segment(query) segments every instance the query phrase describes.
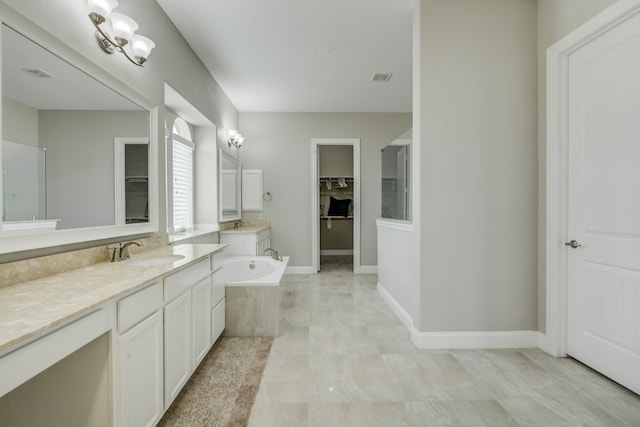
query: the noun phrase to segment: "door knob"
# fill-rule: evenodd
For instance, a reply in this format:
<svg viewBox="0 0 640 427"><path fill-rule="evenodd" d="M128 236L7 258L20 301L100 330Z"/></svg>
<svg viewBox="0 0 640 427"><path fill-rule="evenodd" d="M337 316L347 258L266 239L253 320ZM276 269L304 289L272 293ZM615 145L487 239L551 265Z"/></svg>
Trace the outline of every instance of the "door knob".
<svg viewBox="0 0 640 427"><path fill-rule="evenodd" d="M568 242L565 242L565 246L569 246L574 249L578 248L579 247L583 245L579 244L576 240L572 240Z"/></svg>

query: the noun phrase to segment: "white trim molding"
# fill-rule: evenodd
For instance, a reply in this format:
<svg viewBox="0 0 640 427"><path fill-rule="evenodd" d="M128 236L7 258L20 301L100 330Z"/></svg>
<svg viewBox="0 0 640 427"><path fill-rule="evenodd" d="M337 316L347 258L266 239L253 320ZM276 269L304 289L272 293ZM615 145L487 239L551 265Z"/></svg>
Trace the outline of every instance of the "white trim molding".
<svg viewBox="0 0 640 427"><path fill-rule="evenodd" d="M382 284L378 283L377 286L377 291L389 306L396 315L401 322L411 331L413 328L413 319L409 314L395 299L384 287Z"/></svg>
<svg viewBox="0 0 640 427"><path fill-rule="evenodd" d="M361 221L360 206L360 138L339 138L333 139L313 138L311 142L311 214L312 234L311 238L312 250L312 258L311 263L314 274L319 271L320 242L319 221L319 189L318 182L319 178L318 151L320 145L344 145L353 147L353 191L354 195L353 204L353 271L356 275L361 272L360 259L360 225Z"/></svg>
<svg viewBox="0 0 640 427"><path fill-rule="evenodd" d="M417 330L413 325L413 320L409 314L380 283L377 283L377 291L404 325L409 330L412 342L417 348L424 349L478 349L507 348L534 348L543 347L546 337L538 331L471 331L423 332Z"/></svg>
<svg viewBox="0 0 640 427"><path fill-rule="evenodd" d="M568 114L569 56L586 44L610 30L624 21L640 13L640 0L620 0L547 49L547 107L546 164L547 173L546 200L547 204L546 255L546 333L543 349L556 357L567 356L567 321L568 307L567 284L567 256L564 244L568 236L568 166L567 162L568 144Z"/></svg>
<svg viewBox="0 0 640 427"><path fill-rule="evenodd" d="M418 348L425 349L486 349L527 348L537 348L539 340L540 333L536 331L457 331L435 332L421 332L412 327L411 332L411 340Z"/></svg>
<svg viewBox="0 0 640 427"><path fill-rule="evenodd" d="M414 231L414 227L412 222L408 221L391 219L385 218L376 218L376 224L377 226L400 231L408 232L410 233Z"/></svg>

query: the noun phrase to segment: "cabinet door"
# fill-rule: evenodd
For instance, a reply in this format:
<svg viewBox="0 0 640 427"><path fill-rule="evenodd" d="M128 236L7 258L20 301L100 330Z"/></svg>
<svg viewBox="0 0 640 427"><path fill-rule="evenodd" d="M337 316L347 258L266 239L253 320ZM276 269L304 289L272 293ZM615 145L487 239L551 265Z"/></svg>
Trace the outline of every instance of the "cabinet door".
<svg viewBox="0 0 640 427"><path fill-rule="evenodd" d="M262 170L258 170L242 169L242 211L263 211L263 193Z"/></svg>
<svg viewBox="0 0 640 427"><path fill-rule="evenodd" d="M120 355L121 421L122 426L154 426L160 419L164 412L163 391L163 326L162 311L157 311L149 317L120 337Z"/></svg>
<svg viewBox="0 0 640 427"><path fill-rule="evenodd" d="M225 328L225 313L226 309L225 304L225 299L223 299L211 310L212 330L212 342L215 342L221 335Z"/></svg>
<svg viewBox="0 0 640 427"><path fill-rule="evenodd" d="M211 343L211 278L208 277L193 287L192 292L192 317L193 361L192 366L194 370L204 358L209 350Z"/></svg>
<svg viewBox="0 0 640 427"><path fill-rule="evenodd" d="M180 391L190 376L191 370L191 327L192 323L191 314L191 292L189 290L165 306L165 340L164 344L165 354L165 407L168 408Z"/></svg>

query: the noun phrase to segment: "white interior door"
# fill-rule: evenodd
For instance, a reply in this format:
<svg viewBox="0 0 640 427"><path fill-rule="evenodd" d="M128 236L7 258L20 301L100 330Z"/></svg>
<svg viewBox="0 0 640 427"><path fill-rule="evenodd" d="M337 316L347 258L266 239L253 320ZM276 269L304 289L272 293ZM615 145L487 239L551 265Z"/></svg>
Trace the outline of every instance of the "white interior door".
<svg viewBox="0 0 640 427"><path fill-rule="evenodd" d="M623 23L582 47L569 57L569 208L568 226L569 239L577 241L578 247L568 246L568 354L583 362L636 392L640 392L640 15Z"/></svg>

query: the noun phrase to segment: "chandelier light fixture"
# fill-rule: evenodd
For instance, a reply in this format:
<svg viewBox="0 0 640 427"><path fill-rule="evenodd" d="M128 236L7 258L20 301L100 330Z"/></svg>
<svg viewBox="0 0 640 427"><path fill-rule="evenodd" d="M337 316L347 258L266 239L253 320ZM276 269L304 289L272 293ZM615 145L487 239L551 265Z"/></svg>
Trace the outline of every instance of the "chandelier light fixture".
<svg viewBox="0 0 640 427"><path fill-rule="evenodd" d="M236 130L232 129L228 129L228 145L229 147L233 146L237 148L238 149L243 145L245 138L243 135Z"/></svg>
<svg viewBox="0 0 640 427"><path fill-rule="evenodd" d="M141 35L135 34L139 27L137 23L131 18L125 15L118 13L112 13L113 9L118 6L118 0L88 0L89 14L90 19L96 29L96 39L100 47L107 53L111 54L117 51L123 54L129 61L138 66L142 66L147 60L155 44L151 39Z"/></svg>

